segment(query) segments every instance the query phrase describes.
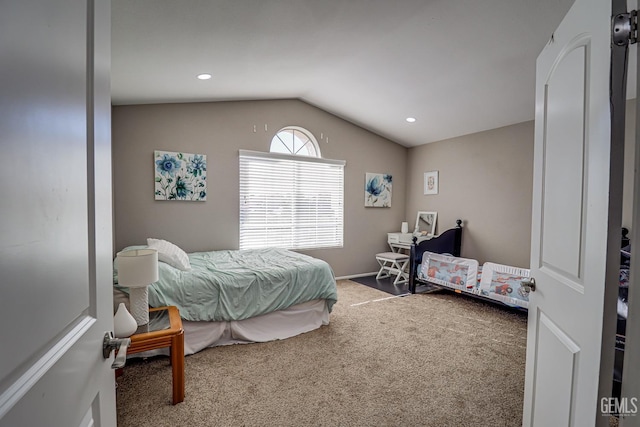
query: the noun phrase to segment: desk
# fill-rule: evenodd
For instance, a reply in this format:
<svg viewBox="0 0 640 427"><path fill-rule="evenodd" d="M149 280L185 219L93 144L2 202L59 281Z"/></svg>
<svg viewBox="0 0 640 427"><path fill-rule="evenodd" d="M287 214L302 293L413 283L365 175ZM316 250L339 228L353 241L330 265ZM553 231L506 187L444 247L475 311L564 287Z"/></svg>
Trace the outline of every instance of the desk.
<svg viewBox="0 0 640 427"><path fill-rule="evenodd" d="M414 233L387 233L388 237L388 243L390 247L392 252L399 253L403 253L403 251L409 251L413 242ZM430 235L422 236L423 235L418 235L417 243L422 241L430 239L435 236Z"/></svg>
<svg viewBox="0 0 640 427"><path fill-rule="evenodd" d="M392 252L398 253L402 253L404 250L409 251L411 246L410 244L400 243L388 243L390 247Z"/></svg>
<svg viewBox="0 0 640 427"><path fill-rule="evenodd" d="M412 243L413 233L387 233L387 240L392 252L397 253L403 253L403 250L409 250Z"/></svg>
<svg viewBox="0 0 640 427"><path fill-rule="evenodd" d="M184 333L178 309L174 306L153 308L149 309L150 320L148 324L140 326L134 335L130 337L131 343L128 349L128 354L133 354L151 350L169 347L172 369L173 397L172 402L174 405L184 401Z"/></svg>

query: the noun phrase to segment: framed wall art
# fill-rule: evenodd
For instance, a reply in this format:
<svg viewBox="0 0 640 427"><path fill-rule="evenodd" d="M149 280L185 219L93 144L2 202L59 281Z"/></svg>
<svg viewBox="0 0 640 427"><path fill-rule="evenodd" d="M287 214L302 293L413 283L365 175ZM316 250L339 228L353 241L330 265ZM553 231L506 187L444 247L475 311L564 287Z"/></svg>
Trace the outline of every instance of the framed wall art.
<svg viewBox="0 0 640 427"><path fill-rule="evenodd" d="M438 194L438 184L439 186L438 177L438 171L433 171L429 172L424 172L424 195Z"/></svg>
<svg viewBox="0 0 640 427"><path fill-rule="evenodd" d="M206 155L200 154L193 154L177 152L159 151L155 150L154 155L155 185L155 200L206 201L207 190L206 187L206 174L207 166Z"/></svg>
<svg viewBox="0 0 640 427"><path fill-rule="evenodd" d="M373 173L366 173L365 178L365 207L391 207L392 187L392 176L387 174Z"/></svg>

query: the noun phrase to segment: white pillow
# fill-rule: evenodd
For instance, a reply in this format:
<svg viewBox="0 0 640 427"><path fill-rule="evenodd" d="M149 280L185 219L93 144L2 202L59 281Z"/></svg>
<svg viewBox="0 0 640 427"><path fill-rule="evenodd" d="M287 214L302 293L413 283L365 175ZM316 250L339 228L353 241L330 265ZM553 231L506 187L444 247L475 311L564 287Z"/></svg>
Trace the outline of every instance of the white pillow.
<svg viewBox="0 0 640 427"><path fill-rule="evenodd" d="M147 238L147 246L152 249L156 249L158 252L158 260L166 263L180 270L190 270L191 267L187 253L177 246L165 240L159 239Z"/></svg>

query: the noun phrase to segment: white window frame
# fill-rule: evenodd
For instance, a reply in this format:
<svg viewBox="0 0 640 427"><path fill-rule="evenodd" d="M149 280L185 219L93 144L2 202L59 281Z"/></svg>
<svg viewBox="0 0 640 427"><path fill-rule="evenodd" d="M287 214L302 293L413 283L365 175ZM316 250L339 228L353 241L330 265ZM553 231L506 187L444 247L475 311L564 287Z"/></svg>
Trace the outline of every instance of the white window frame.
<svg viewBox="0 0 640 427"><path fill-rule="evenodd" d="M251 249L268 247L277 247L291 249L311 249L343 247L344 199L344 171L345 161L276 153L268 153L239 149L240 178L240 249Z"/></svg>
<svg viewBox="0 0 640 427"><path fill-rule="evenodd" d="M270 152L275 153L282 153L279 151L274 151L274 143L277 139L281 142L282 146L290 150L289 153L283 153L294 155L305 156L309 157L310 156L314 157L321 158L320 146L319 145L313 134L306 129L298 126L286 126L278 131L272 139L270 147ZM291 131L295 139L296 133L302 134L309 141L304 145L310 144L313 148L314 153L310 155L305 154L300 152L301 147L295 150L295 146L291 147L296 151L295 152L290 149L284 141L280 137L280 133Z"/></svg>

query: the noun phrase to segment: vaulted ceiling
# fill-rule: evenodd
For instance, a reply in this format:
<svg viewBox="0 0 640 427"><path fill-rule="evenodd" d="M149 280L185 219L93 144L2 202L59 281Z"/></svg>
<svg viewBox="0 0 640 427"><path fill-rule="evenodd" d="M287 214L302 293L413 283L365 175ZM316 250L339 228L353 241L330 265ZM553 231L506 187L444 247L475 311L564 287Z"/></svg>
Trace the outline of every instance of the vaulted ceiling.
<svg viewBox="0 0 640 427"><path fill-rule="evenodd" d="M535 60L568 9L573 0L175 0L112 0L112 101L114 105L135 104L298 98L408 147L500 127L534 119ZM211 73L211 80L197 80L196 74ZM415 117L415 123L407 123L406 117Z"/></svg>

